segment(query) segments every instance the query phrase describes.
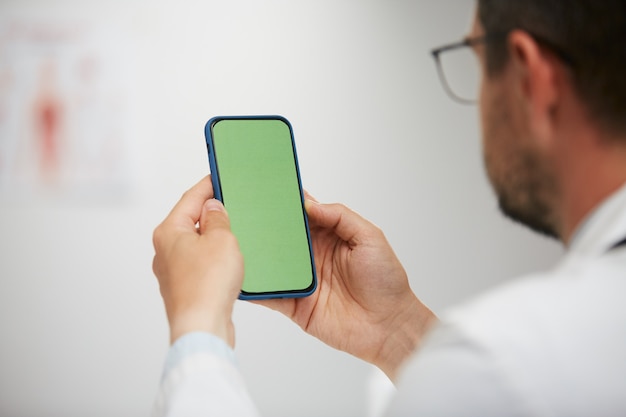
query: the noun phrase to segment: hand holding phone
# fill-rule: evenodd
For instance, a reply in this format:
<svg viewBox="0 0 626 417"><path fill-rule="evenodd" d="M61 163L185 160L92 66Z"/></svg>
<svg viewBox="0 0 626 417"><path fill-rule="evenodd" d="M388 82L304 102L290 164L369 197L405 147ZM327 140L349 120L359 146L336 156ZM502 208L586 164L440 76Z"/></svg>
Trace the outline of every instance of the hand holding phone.
<svg viewBox="0 0 626 417"><path fill-rule="evenodd" d="M231 346L234 346L234 327L232 321L232 314L234 303L239 293L243 279L243 260L236 239L230 231L229 219L222 205L214 199L211 181L208 175L186 192L164 220L154 231L153 240L155 251L153 270L158 280L166 311L170 329L170 340L173 344L178 338L185 334L198 331L211 333L221 338Z"/></svg>
<svg viewBox="0 0 626 417"><path fill-rule="evenodd" d="M215 197L223 202L230 216L232 230L237 238L244 258L245 274L240 299L303 297L312 294L316 287L316 274L292 127L285 118L278 116L231 116L211 118L206 125L205 133Z"/></svg>
<svg viewBox="0 0 626 417"><path fill-rule="evenodd" d="M394 381L403 363L412 353L422 338L437 320L433 313L412 293L406 272L383 233L377 226L342 204L324 204L312 202L307 208L311 234L317 261L318 290L307 299L265 300L259 303L283 313L307 332L330 346L348 353L376 365Z"/></svg>

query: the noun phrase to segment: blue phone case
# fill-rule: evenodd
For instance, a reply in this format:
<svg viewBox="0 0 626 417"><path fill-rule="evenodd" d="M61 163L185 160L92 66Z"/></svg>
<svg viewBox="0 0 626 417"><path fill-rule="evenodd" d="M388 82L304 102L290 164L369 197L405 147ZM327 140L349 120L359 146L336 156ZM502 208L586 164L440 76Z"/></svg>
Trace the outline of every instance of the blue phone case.
<svg viewBox="0 0 626 417"><path fill-rule="evenodd" d="M299 165L296 152L292 126L286 118L278 115L256 115L252 116L219 116L213 117L205 124L205 136L208 153L208 157L211 174L211 178L214 191L214 197L223 202L220 182L215 155L212 128L215 123L222 120L279 120L285 123L289 128L291 134L298 185L300 190L301 202L304 208L304 195L300 175ZM239 295L239 299L246 300L252 300L276 298L297 298L309 296L314 293L317 287L317 278L309 226L308 217L305 210L303 210L312 265L312 270L313 282L310 288L305 291L285 291L258 293L249 293L242 291Z"/></svg>

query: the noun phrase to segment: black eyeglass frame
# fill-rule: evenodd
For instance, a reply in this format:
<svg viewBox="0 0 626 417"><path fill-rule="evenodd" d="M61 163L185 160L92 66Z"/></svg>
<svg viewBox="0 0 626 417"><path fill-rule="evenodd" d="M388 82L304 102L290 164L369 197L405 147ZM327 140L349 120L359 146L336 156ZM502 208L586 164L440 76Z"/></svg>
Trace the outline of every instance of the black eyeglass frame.
<svg viewBox="0 0 626 417"><path fill-rule="evenodd" d="M443 53L484 43L494 40L504 40L510 32L497 32L471 38L467 38L461 41L441 46L430 51L435 61L439 78L444 89L452 99L462 104L474 104L478 101L466 99L456 94L450 86L445 75L441 61L440 56ZM572 68L576 68L576 63L572 56L554 43L538 35L530 34L538 43L549 49L560 59L566 64Z"/></svg>
<svg viewBox="0 0 626 417"><path fill-rule="evenodd" d="M447 94L454 100L462 104L472 105L476 103L476 100L472 100L466 99L456 94L449 84L441 62L440 55L443 53L468 47L487 42L491 38L500 37L500 34L488 34L479 37L467 38L461 41L445 45L431 50L431 54L435 61L439 78L442 85Z"/></svg>

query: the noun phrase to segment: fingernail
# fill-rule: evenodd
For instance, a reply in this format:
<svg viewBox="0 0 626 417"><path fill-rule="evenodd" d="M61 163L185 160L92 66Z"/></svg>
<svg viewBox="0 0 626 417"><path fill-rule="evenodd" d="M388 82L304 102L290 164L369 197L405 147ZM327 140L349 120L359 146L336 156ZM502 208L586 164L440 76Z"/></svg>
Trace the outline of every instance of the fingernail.
<svg viewBox="0 0 626 417"><path fill-rule="evenodd" d="M305 205L305 209L307 210L312 206L320 203L318 203L312 200L306 199L305 198L304 205Z"/></svg>
<svg viewBox="0 0 626 417"><path fill-rule="evenodd" d="M205 202L204 209L207 211L218 211L223 212L224 210L222 203L215 199L210 199Z"/></svg>

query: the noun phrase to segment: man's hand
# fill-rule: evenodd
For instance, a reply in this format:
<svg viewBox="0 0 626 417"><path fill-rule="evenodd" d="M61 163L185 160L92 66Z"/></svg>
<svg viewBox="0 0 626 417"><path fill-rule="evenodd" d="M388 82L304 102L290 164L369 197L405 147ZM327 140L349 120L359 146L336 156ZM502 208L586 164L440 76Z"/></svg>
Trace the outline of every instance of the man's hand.
<svg viewBox="0 0 626 417"><path fill-rule="evenodd" d="M346 207L338 204L323 205L307 199L306 204L318 277L318 288L314 294L306 298L294 299L266 300L257 302L279 311L291 318L306 331L331 346L354 355L378 366L393 380L400 366L416 348L422 336L436 320L434 314L418 300L410 288L406 273L380 229Z"/></svg>
<svg viewBox="0 0 626 417"><path fill-rule="evenodd" d="M236 240L230 229L230 224L226 211L221 203L213 198L213 189L209 175L184 194L168 216L154 231L153 240L155 251L153 270L158 279L170 327L170 339L172 343L183 334L195 331L205 331L222 338L232 347L234 346L234 327L232 321L232 311L243 281L243 259Z"/></svg>

